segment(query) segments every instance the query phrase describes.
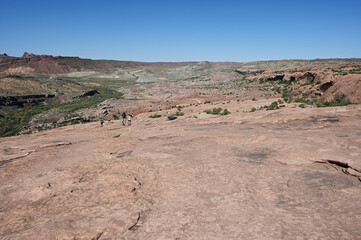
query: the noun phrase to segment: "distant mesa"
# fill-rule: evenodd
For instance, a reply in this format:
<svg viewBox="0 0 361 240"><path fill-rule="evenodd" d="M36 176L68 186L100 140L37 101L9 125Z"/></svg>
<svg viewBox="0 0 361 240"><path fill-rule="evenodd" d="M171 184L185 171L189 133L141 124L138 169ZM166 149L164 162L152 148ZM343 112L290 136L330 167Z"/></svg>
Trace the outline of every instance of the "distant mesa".
<svg viewBox="0 0 361 240"><path fill-rule="evenodd" d="M43 57L54 57L51 55L43 55L45 54L41 55L37 55L32 53L24 52L23 56L21 57L24 58L28 58Z"/></svg>

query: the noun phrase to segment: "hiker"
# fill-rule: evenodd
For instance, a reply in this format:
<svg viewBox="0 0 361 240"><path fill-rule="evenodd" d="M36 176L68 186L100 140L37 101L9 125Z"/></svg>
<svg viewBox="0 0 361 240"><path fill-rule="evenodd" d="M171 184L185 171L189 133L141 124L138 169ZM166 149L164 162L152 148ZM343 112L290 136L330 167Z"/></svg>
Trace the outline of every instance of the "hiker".
<svg viewBox="0 0 361 240"><path fill-rule="evenodd" d="M100 121L101 126L102 128L104 124L104 120L102 118Z"/></svg>
<svg viewBox="0 0 361 240"><path fill-rule="evenodd" d="M128 126L131 126L131 119L132 119L131 115L128 115Z"/></svg>
<svg viewBox="0 0 361 240"><path fill-rule="evenodd" d="M122 115L122 123L124 127L126 123L126 112L123 112Z"/></svg>

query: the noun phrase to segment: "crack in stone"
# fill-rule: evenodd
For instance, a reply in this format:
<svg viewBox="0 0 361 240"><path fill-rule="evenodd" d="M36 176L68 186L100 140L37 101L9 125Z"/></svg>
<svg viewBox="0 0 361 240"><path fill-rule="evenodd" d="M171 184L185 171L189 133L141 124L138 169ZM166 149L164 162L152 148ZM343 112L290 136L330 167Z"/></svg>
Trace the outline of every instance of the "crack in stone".
<svg viewBox="0 0 361 240"><path fill-rule="evenodd" d="M355 168L351 166L347 163L336 160L325 159L321 159L321 160L314 161L313 163L329 164L333 166L337 169L339 169L336 167L341 167L342 172L347 175L354 176L352 177L357 177L361 183L361 170Z"/></svg>
<svg viewBox="0 0 361 240"><path fill-rule="evenodd" d="M9 160L0 161L0 167L6 164L14 161L15 160L27 157L28 156L32 153L34 152L32 151L33 152L28 152L27 154L12 158L8 159Z"/></svg>
<svg viewBox="0 0 361 240"><path fill-rule="evenodd" d="M104 232L102 232L98 233L94 238L93 236L92 240L99 240L101 236L102 236Z"/></svg>
<svg viewBox="0 0 361 240"><path fill-rule="evenodd" d="M139 211L137 219L134 224L129 227L128 229L129 231L134 230L135 230L139 221L140 221L141 214Z"/></svg>

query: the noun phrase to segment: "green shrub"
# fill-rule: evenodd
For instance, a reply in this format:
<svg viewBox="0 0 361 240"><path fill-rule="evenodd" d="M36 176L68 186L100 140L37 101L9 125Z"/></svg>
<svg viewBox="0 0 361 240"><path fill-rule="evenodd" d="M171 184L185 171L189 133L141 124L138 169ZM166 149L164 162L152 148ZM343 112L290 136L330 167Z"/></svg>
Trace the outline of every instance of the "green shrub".
<svg viewBox="0 0 361 240"><path fill-rule="evenodd" d="M224 109L224 111L220 114L223 115L227 115L231 113L232 112L228 111L228 109Z"/></svg>
<svg viewBox="0 0 361 240"><path fill-rule="evenodd" d="M213 110L213 114L217 114L216 115L221 113L222 109L223 108L214 108Z"/></svg>
<svg viewBox="0 0 361 240"><path fill-rule="evenodd" d="M155 115L150 115L149 118L159 118L163 116L159 114L153 114Z"/></svg>
<svg viewBox="0 0 361 240"><path fill-rule="evenodd" d="M229 109L224 109L222 113L222 108L215 108L212 110L205 110L202 112L208 113L206 114L221 115L227 115L231 113L231 112L227 110Z"/></svg>
<svg viewBox="0 0 361 240"><path fill-rule="evenodd" d="M253 107L250 111L251 112L255 112L256 110L257 109Z"/></svg>
<svg viewBox="0 0 361 240"><path fill-rule="evenodd" d="M235 72L242 75L247 75L247 72L243 72L238 70L234 70L234 72Z"/></svg>
<svg viewBox="0 0 361 240"><path fill-rule="evenodd" d="M298 98L294 100L294 102L298 103L302 103L306 100L299 98Z"/></svg>
<svg viewBox="0 0 361 240"><path fill-rule="evenodd" d="M281 89L282 88L278 87L276 89L275 87L275 92L279 94L281 93Z"/></svg>
<svg viewBox="0 0 361 240"><path fill-rule="evenodd" d="M272 110L279 109L278 103L279 102L275 101L271 103L272 104L268 106L267 109L268 110Z"/></svg>
<svg viewBox="0 0 361 240"><path fill-rule="evenodd" d="M303 103L298 106L301 108L305 108L305 104Z"/></svg>
<svg viewBox="0 0 361 240"><path fill-rule="evenodd" d="M287 88L284 88L282 92L282 97L285 102L288 102L291 98L290 93Z"/></svg>
<svg viewBox="0 0 361 240"><path fill-rule="evenodd" d="M316 106L319 107L329 107L340 106L344 106L352 104L350 101L344 99L338 98L339 99L335 99L331 101L327 102L320 101L316 103Z"/></svg>

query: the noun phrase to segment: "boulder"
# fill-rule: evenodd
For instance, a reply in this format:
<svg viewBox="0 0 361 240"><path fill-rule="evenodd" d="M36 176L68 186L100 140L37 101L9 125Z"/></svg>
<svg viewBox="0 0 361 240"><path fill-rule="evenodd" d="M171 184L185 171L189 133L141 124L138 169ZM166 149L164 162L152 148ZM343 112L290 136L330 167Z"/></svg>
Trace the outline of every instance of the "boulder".
<svg viewBox="0 0 361 240"><path fill-rule="evenodd" d="M178 117L173 114L172 114L168 116L168 120L173 120L178 119L176 118Z"/></svg>

